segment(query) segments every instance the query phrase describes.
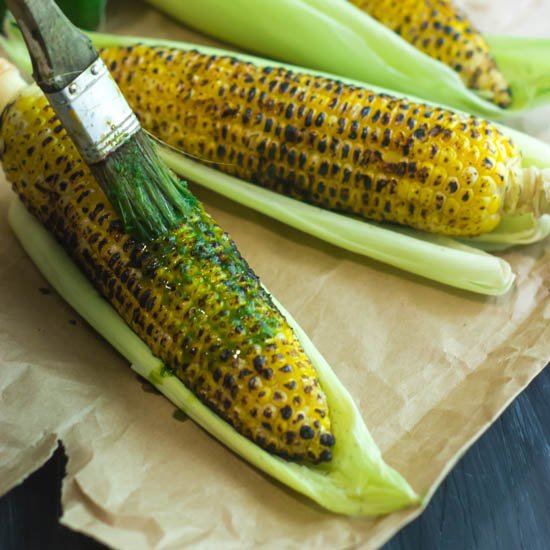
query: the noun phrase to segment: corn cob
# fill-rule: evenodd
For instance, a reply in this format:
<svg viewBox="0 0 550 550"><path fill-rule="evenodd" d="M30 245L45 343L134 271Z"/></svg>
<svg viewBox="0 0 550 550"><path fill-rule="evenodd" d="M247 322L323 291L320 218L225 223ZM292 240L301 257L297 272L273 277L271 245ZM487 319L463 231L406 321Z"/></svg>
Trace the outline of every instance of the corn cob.
<svg viewBox="0 0 550 550"><path fill-rule="evenodd" d="M185 224L170 234L147 244L139 243L122 231L122 223L77 153L46 101L35 89L34 93L23 94L5 109L0 122L0 148L5 173L24 204L56 237L99 290L151 349L197 396L241 433L268 451L286 458L318 463L332 460L330 448L334 443L326 398L313 367L293 332L227 234L220 229L182 183L182 192L188 194L188 210Z"/></svg>
<svg viewBox="0 0 550 550"><path fill-rule="evenodd" d="M208 56L195 51L169 50L138 45L133 47L104 49L101 54L145 128L163 141L224 172L301 200L329 209L358 215L368 219L403 224L422 230L456 236L475 236L496 228L504 213L542 209L541 178L524 178L519 150L495 125L475 117L466 117L441 108L418 104L324 78L295 73L283 68L261 67L228 57Z"/></svg>
<svg viewBox="0 0 550 550"><path fill-rule="evenodd" d="M405 40L430 56L446 64L458 73L466 86L478 92L501 107L508 107L512 99L511 91L505 78L499 70L485 40L466 17L448 0L348 0L398 34Z"/></svg>

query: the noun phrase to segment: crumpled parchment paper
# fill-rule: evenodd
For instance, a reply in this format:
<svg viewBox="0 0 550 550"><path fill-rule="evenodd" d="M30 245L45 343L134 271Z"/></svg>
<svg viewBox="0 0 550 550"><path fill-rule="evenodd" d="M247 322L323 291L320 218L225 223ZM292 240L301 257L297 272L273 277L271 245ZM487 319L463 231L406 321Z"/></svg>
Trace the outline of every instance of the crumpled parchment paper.
<svg viewBox="0 0 550 550"><path fill-rule="evenodd" d="M5 493L46 461L61 440L70 459L63 487L63 523L117 548L246 548L376 548L421 511L415 508L373 520L334 516L255 470L197 427L146 382L138 379L123 359L52 291L17 243L5 220L12 194L4 180L0 182L0 494ZM501 298L487 298L433 284L323 243L208 192L194 188L211 213L229 231L259 276L304 328L356 400L387 461L405 475L417 490L432 492L461 455L544 366L550 357L550 242L513 250L504 255L518 275L514 290ZM550 1L505 2L515 16L503 17L502 0L471 0L465 4L486 30L550 35ZM164 19L142 4L115 2L108 29L129 34L144 34L214 43ZM549 109L514 122L550 140L548 132Z"/></svg>

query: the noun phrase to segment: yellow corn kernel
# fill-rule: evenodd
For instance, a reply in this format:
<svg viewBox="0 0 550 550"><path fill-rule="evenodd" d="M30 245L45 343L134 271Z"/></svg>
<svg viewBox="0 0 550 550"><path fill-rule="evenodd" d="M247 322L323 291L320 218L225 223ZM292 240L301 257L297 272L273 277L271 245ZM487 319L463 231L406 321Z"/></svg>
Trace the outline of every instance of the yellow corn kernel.
<svg viewBox="0 0 550 550"><path fill-rule="evenodd" d="M492 231L500 221L500 216L475 207L478 202L469 200L453 208L434 194L419 193L429 188L459 201L457 193L474 178L488 178L495 183L492 192L502 198L518 181L512 175L521 162L521 155L511 140L490 122L439 108L411 102L328 79L271 67L260 67L228 57L211 56L192 51L139 46L104 49L101 54L146 129L165 142L212 167L282 194L329 209L358 215L368 219L403 224L422 230L450 235L470 236Z"/></svg>
<svg viewBox="0 0 550 550"><path fill-rule="evenodd" d="M42 95L27 93L8 106L1 117L0 148L4 170L24 204L55 236L128 324L147 344L155 355L203 401L241 433L268 451L288 458L317 462L332 460L330 448L334 443L327 401L314 368L288 324L226 233L213 221L188 191L189 215L180 227L168 235L146 244L138 242L123 232L123 226L85 165Z"/></svg>
<svg viewBox="0 0 550 550"><path fill-rule="evenodd" d="M448 0L348 0L398 34L405 40L428 55L446 64L458 73L466 86L478 92L501 107L509 107L512 98L509 85L497 66L484 39L463 14Z"/></svg>

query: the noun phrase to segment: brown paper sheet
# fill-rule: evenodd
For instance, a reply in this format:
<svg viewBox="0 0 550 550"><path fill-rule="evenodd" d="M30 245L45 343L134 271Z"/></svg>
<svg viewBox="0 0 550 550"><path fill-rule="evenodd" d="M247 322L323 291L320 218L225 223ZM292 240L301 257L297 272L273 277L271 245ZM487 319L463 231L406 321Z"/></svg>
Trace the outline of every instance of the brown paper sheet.
<svg viewBox="0 0 550 550"><path fill-rule="evenodd" d="M269 548L376 548L421 511L415 508L372 520L335 516L259 473L210 437L132 372L126 362L51 290L16 241L5 220L11 193L4 181L0 181L0 495L6 492L45 462L61 439L69 456L68 471L63 487L63 523L117 548ZM505 297L487 298L439 286L338 249L195 187L210 212L230 232L257 273L305 329L354 397L387 461L402 472L418 491L433 491L464 451L545 365L550 357L549 242L512 251L504 255L518 273L516 288ZM198 36L172 23L140 4L115 2L109 28L130 33L199 40ZM498 7L498 0L480 3L488 9ZM539 22L542 14L533 9L530 20Z"/></svg>

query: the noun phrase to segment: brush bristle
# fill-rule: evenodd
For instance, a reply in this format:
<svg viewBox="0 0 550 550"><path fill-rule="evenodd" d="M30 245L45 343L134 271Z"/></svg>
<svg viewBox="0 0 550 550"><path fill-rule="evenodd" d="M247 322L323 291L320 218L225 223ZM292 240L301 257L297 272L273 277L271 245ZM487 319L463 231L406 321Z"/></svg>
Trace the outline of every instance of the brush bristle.
<svg viewBox="0 0 550 550"><path fill-rule="evenodd" d="M103 161L89 166L92 172L113 206L124 222L126 231L143 240L152 240L168 232L178 226L186 216L192 203L195 199L188 190L186 184L170 171L159 157L154 144L144 131L140 130Z"/></svg>

